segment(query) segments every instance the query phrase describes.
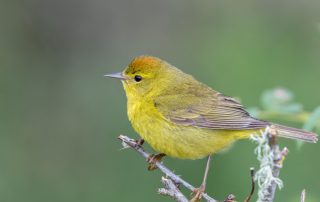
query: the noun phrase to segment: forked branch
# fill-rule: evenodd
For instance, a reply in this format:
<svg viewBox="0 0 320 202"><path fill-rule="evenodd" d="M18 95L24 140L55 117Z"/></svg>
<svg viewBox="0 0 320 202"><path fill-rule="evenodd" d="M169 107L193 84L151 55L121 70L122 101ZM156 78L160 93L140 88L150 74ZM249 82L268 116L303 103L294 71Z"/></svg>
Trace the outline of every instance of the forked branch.
<svg viewBox="0 0 320 202"><path fill-rule="evenodd" d="M256 152L258 156L258 160L260 161L260 169L256 172L255 179L258 183L259 188L258 199L259 202L273 202L276 189L278 185L281 189L282 181L278 178L283 161L288 152L287 147L280 151L279 147L274 138L269 132L267 128L260 136L253 136L252 138L258 145L256 149ZM186 196L180 191L179 186L182 186L193 192L196 188L174 173L160 162L155 162L155 164L160 171L165 174L166 177L163 177L161 181L165 187L158 190L158 193L162 195L168 196L176 201L181 202L187 202L188 200ZM150 154L145 151L137 141L121 134L118 138L122 141L124 148L131 148L138 152L142 156L147 160ZM254 189L254 179L253 181L254 170L251 168L252 186L251 191L245 201L249 202L253 193ZM202 198L208 202L218 202L206 193L202 194ZM224 201L235 201L233 195L229 195ZM304 194L303 194L301 201L305 200L304 199Z"/></svg>
<svg viewBox="0 0 320 202"><path fill-rule="evenodd" d="M157 162L155 163L159 170L165 174L169 180L170 181L166 180L162 181L165 187L165 189L160 189L161 193L169 196L178 201L184 202L186 198L187 197L183 196L178 188L171 188L174 183L176 187L177 184L183 186L192 192L195 190L195 187L190 184L175 174L169 169L161 163ZM151 155L145 151L144 150L135 140L123 135L121 135L117 138L122 141L122 143L125 148L129 147L133 149L146 159ZM208 202L218 202L207 194L205 192L202 196L202 198Z"/></svg>

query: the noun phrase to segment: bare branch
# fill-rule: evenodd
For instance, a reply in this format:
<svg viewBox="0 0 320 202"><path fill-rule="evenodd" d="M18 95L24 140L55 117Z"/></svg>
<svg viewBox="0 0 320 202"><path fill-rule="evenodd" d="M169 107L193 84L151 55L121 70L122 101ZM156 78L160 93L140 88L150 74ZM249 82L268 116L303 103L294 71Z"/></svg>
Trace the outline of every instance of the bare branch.
<svg viewBox="0 0 320 202"><path fill-rule="evenodd" d="M186 188L193 192L195 189L196 188L175 174L169 169L161 163L159 162L157 162L155 163L159 170L162 172L176 184L180 184ZM130 147L136 151L142 156L146 159L151 155L143 150L143 149L135 140L123 135L121 135L117 138L121 140L123 145L125 148ZM208 202L218 202L207 194L205 193L203 193L202 198L206 200Z"/></svg>
<svg viewBox="0 0 320 202"><path fill-rule="evenodd" d="M254 173L254 168L251 168L251 179L252 177L251 191L248 196L245 200L245 202L249 202L251 198L255 188L254 178L258 183L260 189L258 195L259 196L258 201L261 202L272 202L274 199L276 188L278 185L281 189L282 181L278 178L283 161L288 152L287 148L280 150L274 136L270 134L271 132L267 128L261 136L257 136L250 138L259 144L255 152L257 153L260 164L260 168L255 175ZM169 169L160 162L155 162L155 166L162 172L167 176L161 180L164 185L164 188L159 189L158 193L162 195L168 196L175 200L179 202L187 202L188 200L179 189L177 185L181 185L186 188L192 192L196 189L196 188L175 174ZM147 160L151 155L145 151L138 142L124 135L120 135L118 138L122 141L124 148L131 148L138 152L142 156ZM209 194L203 193L202 198L208 202L218 202L208 195ZM231 202L235 201L235 197L231 194L223 201L227 202ZM304 202L305 192L303 191L301 195L301 202Z"/></svg>
<svg viewBox="0 0 320 202"><path fill-rule="evenodd" d="M162 188L158 189L158 193L162 195L168 196L175 200L175 201L180 202L188 202L188 200L181 192L171 179L169 178L162 177L161 182L163 183L165 188Z"/></svg>
<svg viewBox="0 0 320 202"><path fill-rule="evenodd" d="M280 152L279 146L276 141L276 137L274 136L273 136L269 138L269 142L271 149L272 154L273 152L273 158L274 164L272 172L274 178L278 178L280 173L280 169L282 168L282 164L289 151L285 146ZM274 180L269 187L268 189L270 194L269 196L269 200L266 201L271 202L274 200L275 193L277 186L277 184Z"/></svg>

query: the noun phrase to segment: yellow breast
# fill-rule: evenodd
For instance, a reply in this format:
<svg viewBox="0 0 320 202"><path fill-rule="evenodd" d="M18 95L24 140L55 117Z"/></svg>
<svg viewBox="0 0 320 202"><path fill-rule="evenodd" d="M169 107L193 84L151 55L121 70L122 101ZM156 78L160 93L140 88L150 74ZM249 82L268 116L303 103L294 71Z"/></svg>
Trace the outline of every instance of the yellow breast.
<svg viewBox="0 0 320 202"><path fill-rule="evenodd" d="M153 105L153 103L146 100L133 100L128 101L128 117L137 133L157 151L173 157L187 159L196 159L204 157L217 152L229 146L233 141L237 139L249 137L252 131L239 131L213 130L180 125L175 124L164 118Z"/></svg>

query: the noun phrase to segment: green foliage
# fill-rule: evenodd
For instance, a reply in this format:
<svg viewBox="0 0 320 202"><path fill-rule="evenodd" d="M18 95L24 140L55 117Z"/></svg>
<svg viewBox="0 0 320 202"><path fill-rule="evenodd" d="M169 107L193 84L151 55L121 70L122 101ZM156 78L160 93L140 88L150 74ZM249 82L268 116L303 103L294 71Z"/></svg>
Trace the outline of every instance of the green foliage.
<svg viewBox="0 0 320 202"><path fill-rule="evenodd" d="M277 89L267 90L262 93L261 100L261 104L263 109L268 111L272 111L293 114L302 112L303 108L301 104L294 101L294 96L292 92L285 88L275 88Z"/></svg>
<svg viewBox="0 0 320 202"><path fill-rule="evenodd" d="M314 131L319 131L320 127L320 106L316 108L313 112L308 112L304 111L302 104L295 101L294 98L294 94L286 88L276 88L271 90L267 90L261 94L261 103L262 109L255 107L248 109L252 116L263 119L274 118L279 120L286 121L299 122L303 129L309 131L316 130ZM297 145L299 149L303 145L303 141L297 141Z"/></svg>
<svg viewBox="0 0 320 202"><path fill-rule="evenodd" d="M320 118L320 106L318 107L312 112L307 120L304 124L303 129L310 131L314 129L317 129L318 132L320 130L320 126L319 122Z"/></svg>

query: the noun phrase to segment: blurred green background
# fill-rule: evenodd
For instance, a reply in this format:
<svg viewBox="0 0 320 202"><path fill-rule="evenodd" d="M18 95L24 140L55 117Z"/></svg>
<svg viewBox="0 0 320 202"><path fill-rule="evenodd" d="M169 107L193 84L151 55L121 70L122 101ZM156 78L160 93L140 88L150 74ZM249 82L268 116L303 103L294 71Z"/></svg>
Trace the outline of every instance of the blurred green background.
<svg viewBox="0 0 320 202"><path fill-rule="evenodd" d="M157 187L161 187L159 171L147 172L144 160L134 152L128 150L120 151L121 146L116 137L121 133L137 138L126 117L126 101L122 87L118 81L104 78L104 74L122 70L133 57L143 54L158 56L166 60L205 83L228 95L239 97L245 106L259 106L261 93L267 89L283 86L293 91L296 99L310 111L320 104L319 86L320 82L320 1L279 0L257 1L207 0L203 1L179 0L152 1L148 0L54 0L1 0L0 5L0 202L45 202L166 201L171 200L156 194ZM227 152L214 157L208 181L208 192L217 199L223 199L231 192L242 202L250 188L249 167L258 165L253 151L255 146L251 141L239 141ZM305 145L298 150L295 141L281 140L281 146L288 146L291 151L280 174L286 186L276 193L276 201L298 201L302 189L307 188L307 202L320 201L320 163L319 159L320 145ZM166 158L165 163L188 181L196 186L200 184L206 160L189 161Z"/></svg>

